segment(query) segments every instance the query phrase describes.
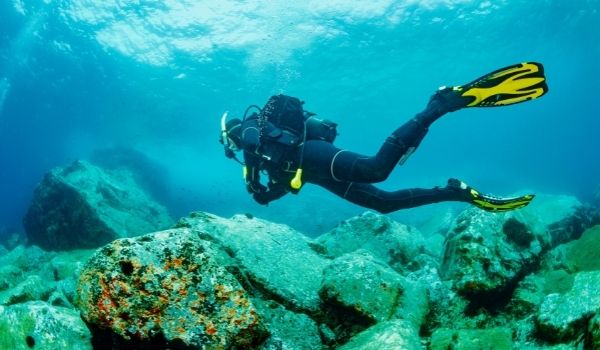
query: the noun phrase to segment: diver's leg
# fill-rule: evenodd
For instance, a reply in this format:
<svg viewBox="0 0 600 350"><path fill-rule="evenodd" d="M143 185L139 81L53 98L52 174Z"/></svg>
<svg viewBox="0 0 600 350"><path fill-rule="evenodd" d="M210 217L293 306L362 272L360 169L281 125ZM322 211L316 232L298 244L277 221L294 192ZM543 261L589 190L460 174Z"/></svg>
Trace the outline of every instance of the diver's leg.
<svg viewBox="0 0 600 350"><path fill-rule="evenodd" d="M432 96L425 110L418 114L398 128L387 138L375 156L365 156L350 151L340 150L333 158L331 168L332 176L341 181L346 181L368 183L380 182L385 180L398 163L402 165L416 149L425 136L430 125L444 114L461 108L464 104L464 100L455 100L457 94L450 89L442 89Z"/></svg>
<svg viewBox="0 0 600 350"><path fill-rule="evenodd" d="M464 99L456 100L456 93L450 89L441 89L431 97L426 109L398 128L387 138L375 156L366 156L353 152L339 149L327 142L314 140L305 142L303 164L320 164L315 168L316 172L321 172L326 169L325 177L330 177L338 181L344 181L366 183L380 182L385 180L398 163L403 164L416 149L425 136L430 125L444 114L459 109L464 106Z"/></svg>
<svg viewBox="0 0 600 350"><path fill-rule="evenodd" d="M462 108L465 106L465 100L456 92L449 88L441 88L431 96L426 108L412 119L401 126L392 133L378 152L375 158L380 158L379 162L392 162L387 166L391 166L390 171L398 162L401 166L416 149L423 139L432 123L444 115Z"/></svg>
<svg viewBox="0 0 600 350"><path fill-rule="evenodd" d="M421 124L426 128L430 128L431 124L444 115L450 112L453 112L465 107L467 103L467 100L461 96L459 92L455 91L451 88L447 87L442 87L435 92L431 97L425 110L417 114L413 119Z"/></svg>
<svg viewBox="0 0 600 350"><path fill-rule="evenodd" d="M385 214L399 210L435 203L446 201L454 201L471 202L471 199L467 196L465 192L450 186L442 187L436 187L431 189L415 188L389 192L379 189L371 184L348 182L331 181L319 181L318 185L353 203Z"/></svg>
<svg viewBox="0 0 600 350"><path fill-rule="evenodd" d="M469 203L483 210L497 212L519 209L528 205L534 197L533 195L500 198L481 193L457 179L449 179L446 187L435 187L431 189L416 188L393 191L384 191L370 184L340 180L332 177L332 158L340 151L331 144L325 143L318 147L311 147L311 151L318 149L324 151L319 156L309 155L309 161L305 170L304 181L316 184L355 204L384 213L435 203L447 201L456 201Z"/></svg>
<svg viewBox="0 0 600 350"><path fill-rule="evenodd" d="M354 183L346 193L346 198L352 202L378 211L381 213L388 213L403 209L412 208L429 204L447 201L458 201L469 202L471 201L460 192L448 187L435 187L430 189L418 188L406 189L395 191L383 191L370 184L364 184Z"/></svg>
<svg viewBox="0 0 600 350"><path fill-rule="evenodd" d="M388 213L403 209L411 208L434 203L450 201L466 202L486 211L495 212L503 212L522 208L528 205L533 199L535 195L527 195L515 197L507 197L501 198L483 194L457 179L449 179L446 187L436 187L431 189L415 188L389 192L381 190L370 184L349 182L341 183L322 183L321 186L326 188L351 202L377 211L381 213Z"/></svg>

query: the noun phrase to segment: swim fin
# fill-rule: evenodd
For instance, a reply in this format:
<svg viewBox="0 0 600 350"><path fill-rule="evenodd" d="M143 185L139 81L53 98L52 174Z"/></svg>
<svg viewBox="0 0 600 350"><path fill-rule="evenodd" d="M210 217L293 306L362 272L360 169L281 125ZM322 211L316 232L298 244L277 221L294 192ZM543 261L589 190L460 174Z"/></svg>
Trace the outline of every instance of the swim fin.
<svg viewBox="0 0 600 350"><path fill-rule="evenodd" d="M470 193L473 206L474 205L481 209L492 212L501 212L513 210L522 208L526 206L534 199L535 195L531 194L517 197L503 198L495 197L488 195L482 194L475 190L471 188Z"/></svg>
<svg viewBox="0 0 600 350"><path fill-rule="evenodd" d="M465 107L490 107L503 106L527 101L540 97L549 91L544 74L544 69L542 64L534 62L525 62L496 70L477 79L470 83L460 86L452 87L453 91L459 92L461 96L468 99L467 103Z"/></svg>
<svg viewBox="0 0 600 350"><path fill-rule="evenodd" d="M462 181L455 179L449 179L448 182L447 188L465 194L460 196L468 202L483 210L494 212L503 212L522 208L526 206L534 199L535 195L531 194L515 197L508 197L504 198L483 194L468 185Z"/></svg>

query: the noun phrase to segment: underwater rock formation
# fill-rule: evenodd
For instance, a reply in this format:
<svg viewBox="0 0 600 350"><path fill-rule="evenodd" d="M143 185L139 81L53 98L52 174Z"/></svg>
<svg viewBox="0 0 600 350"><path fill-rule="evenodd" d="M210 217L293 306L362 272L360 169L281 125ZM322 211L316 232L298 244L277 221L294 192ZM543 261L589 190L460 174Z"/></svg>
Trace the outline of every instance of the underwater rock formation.
<svg viewBox="0 0 600 350"><path fill-rule="evenodd" d="M53 305L71 307L75 293L75 281L78 276L82 263L92 252L86 251L79 251L63 253L46 252L35 246L27 247L19 246L9 252L0 256L0 305L8 305L37 300L45 301Z"/></svg>
<svg viewBox="0 0 600 350"><path fill-rule="evenodd" d="M123 171L105 171L85 161L77 161L67 167L54 169L45 175L42 181L35 190L32 202L23 220L23 224L30 242L48 250L60 250L82 248L95 248L121 237L130 237L166 228L173 223L165 208L155 202L137 186L129 172Z"/></svg>
<svg viewBox="0 0 600 350"><path fill-rule="evenodd" d="M249 288L255 289L291 309L300 312L316 313L320 307L319 291L321 284L322 272L329 261L321 255L323 248L302 234L285 225L277 224L256 218L251 218L244 215L235 215L230 220L206 213L196 212L178 222L176 227L187 227L204 239L218 243L235 261L240 271L238 275L248 278Z"/></svg>
<svg viewBox="0 0 600 350"><path fill-rule="evenodd" d="M600 270L600 226L596 226L585 231L580 238L576 240L564 245L565 250L564 253L565 264L568 269L573 272L584 271L591 271Z"/></svg>
<svg viewBox="0 0 600 350"><path fill-rule="evenodd" d="M578 239L587 229L600 224L600 208L596 208L588 205L582 205L577 207L573 214L564 218L564 219L549 226L548 230L552 239L552 245L554 246L574 240Z"/></svg>
<svg viewBox="0 0 600 350"><path fill-rule="evenodd" d="M503 213L489 213L473 208L469 208L458 216L447 238L442 268L443 278L453 281L453 286L457 292L471 300L480 303L495 302L499 299L509 297L511 292L520 280L536 268L543 253L551 247L550 227L555 223L564 220L575 213L578 203L573 197L559 196L540 196L530 207L519 211Z"/></svg>
<svg viewBox="0 0 600 350"><path fill-rule="evenodd" d="M359 250L334 259L331 263L323 272L323 280L320 294L326 307L331 306L333 312L342 305L345 310L350 310L360 315L365 324L372 324L397 318L407 319L418 330L423 322L428 310L426 290L413 285L413 283L397 273L384 263L378 261L368 252L364 250Z"/></svg>
<svg viewBox="0 0 600 350"><path fill-rule="evenodd" d="M62 253L46 252L35 246L18 246L11 250L0 253L0 349L44 349L48 350L65 349L91 349L90 333L72 304L75 293L75 280L78 276L83 262L92 253L88 251L60 252Z"/></svg>
<svg viewBox="0 0 600 350"><path fill-rule="evenodd" d="M537 315L537 323L540 334L547 339L553 341L560 341L573 339L583 334L587 326L589 319L600 311L600 271L593 271L589 272L581 272L575 275L575 279L571 290L565 294L560 294L556 293L547 295L543 302Z"/></svg>
<svg viewBox="0 0 600 350"><path fill-rule="evenodd" d="M262 318L266 327L271 335L264 343L260 345L260 350L300 349L304 349L309 350L322 348L322 342L319 328L314 320L305 314L292 312L273 301L259 299L254 297L252 301Z"/></svg>
<svg viewBox="0 0 600 350"><path fill-rule="evenodd" d="M99 249L84 266L90 251L46 252L35 246L0 250L0 301L4 299L2 310L30 304L39 299L58 310L73 308L75 302L90 330L93 348L162 349L243 348L259 350L306 349L469 349L541 349L593 349L599 343L600 285L599 244L600 226L589 229L577 240L553 247L550 231L554 224L576 215L573 198L540 196L540 203L524 210L501 214L467 209L454 220L445 243L443 272L455 275L440 274L440 250L425 245L439 246L442 237L437 230L424 238L417 230L371 212L349 219L314 241L285 225L276 224L247 215L238 215L227 219L199 211L179 220L175 228L138 237L119 239ZM461 290L468 278L482 285L495 287L470 294ZM21 331L11 324L8 332L22 341ZM52 330L55 337L65 330ZM8 319L0 314L0 325ZM76 277L80 281L76 296Z"/></svg>
<svg viewBox="0 0 600 350"><path fill-rule="evenodd" d="M528 273L547 244L542 237L535 235L521 217L515 218L512 213L506 214L487 213L473 208L464 212L459 215L446 243L442 272L445 279L452 280L454 288L462 295L472 300L495 299ZM509 237L520 237L510 242Z"/></svg>
<svg viewBox="0 0 600 350"><path fill-rule="evenodd" d="M0 292L0 305L9 305L26 302L27 301L44 300L48 300L48 299L54 290L55 286L47 281L36 275L29 275L20 283L6 291Z"/></svg>
<svg viewBox="0 0 600 350"><path fill-rule="evenodd" d="M78 306L84 319L94 331L95 347L119 347L129 343L137 348L167 348L174 347L182 349L209 348L247 348L262 342L267 335L263 324L247 293L232 274L226 270L228 258L210 242L200 239L196 233L186 228L180 228L132 238L119 239L97 251L87 263L80 277L78 288Z"/></svg>
<svg viewBox="0 0 600 350"><path fill-rule="evenodd" d="M25 303L8 306L0 306L0 349L7 349L17 350L34 349L47 350L66 349L91 350L90 333L86 326L81 319L77 311L65 308L52 306L40 301L32 301Z"/></svg>
<svg viewBox="0 0 600 350"><path fill-rule="evenodd" d="M388 217L368 211L359 216L346 220L330 231L318 237L317 241L326 248L325 252L328 256L337 257L361 249L369 251L375 257L385 262L397 271L404 272L416 270L422 266L417 265L419 255L426 252L425 241L420 232L414 228L394 221Z"/></svg>

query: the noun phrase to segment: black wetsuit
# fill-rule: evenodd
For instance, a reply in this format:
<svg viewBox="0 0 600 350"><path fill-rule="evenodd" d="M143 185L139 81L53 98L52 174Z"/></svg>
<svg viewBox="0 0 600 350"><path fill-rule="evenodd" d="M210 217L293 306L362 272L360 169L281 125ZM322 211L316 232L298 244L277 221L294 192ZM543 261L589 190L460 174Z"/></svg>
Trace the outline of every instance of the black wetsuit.
<svg viewBox="0 0 600 350"><path fill-rule="evenodd" d="M469 201L464 193L453 188L437 187L430 189L416 188L393 191L384 191L371 184L385 180L398 163L413 152L426 134L431 123L450 110L442 110L437 103L430 102L426 109L401 126L392 133L374 156L367 156L338 148L331 143L319 140L307 140L304 144L302 164L303 172L302 181L318 185L353 203L383 213L445 201ZM301 147L283 147L278 143L259 136L256 118L249 118L242 123L242 143L247 171L246 179L247 189L258 203L266 204L294 190L289 185L299 164ZM269 177L268 187L260 184L260 170L266 171Z"/></svg>

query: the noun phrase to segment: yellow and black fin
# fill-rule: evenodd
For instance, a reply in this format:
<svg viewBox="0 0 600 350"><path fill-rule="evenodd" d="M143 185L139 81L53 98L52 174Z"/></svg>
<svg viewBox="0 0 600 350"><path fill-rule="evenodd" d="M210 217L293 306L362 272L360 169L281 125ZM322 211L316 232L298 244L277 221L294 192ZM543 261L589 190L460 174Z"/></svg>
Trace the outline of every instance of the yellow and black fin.
<svg viewBox="0 0 600 350"><path fill-rule="evenodd" d="M479 192L471 188L470 190L471 200L472 204L481 209L492 212L503 212L522 208L526 206L534 199L535 195L531 194L517 197L503 198L495 197L479 193Z"/></svg>
<svg viewBox="0 0 600 350"><path fill-rule="evenodd" d="M465 107L492 107L503 106L528 101L543 96L548 90L543 65L535 62L526 62L506 67L487 74L466 85L453 87L453 90L459 92L461 96L470 99Z"/></svg>

